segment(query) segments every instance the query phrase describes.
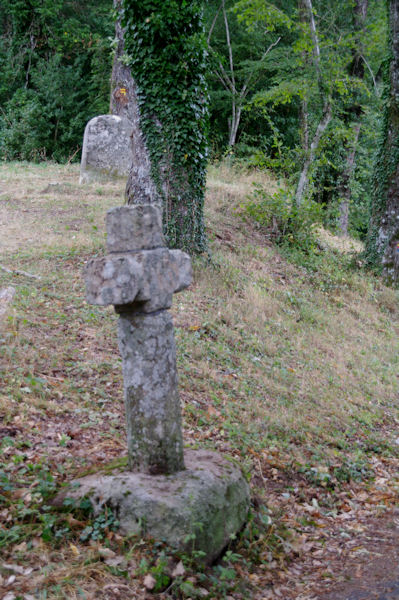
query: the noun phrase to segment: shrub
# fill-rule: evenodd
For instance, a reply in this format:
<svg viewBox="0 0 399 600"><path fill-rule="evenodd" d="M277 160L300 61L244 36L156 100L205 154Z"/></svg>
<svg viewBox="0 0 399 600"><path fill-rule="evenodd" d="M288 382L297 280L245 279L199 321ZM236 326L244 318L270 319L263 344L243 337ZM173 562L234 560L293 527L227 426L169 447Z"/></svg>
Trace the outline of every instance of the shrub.
<svg viewBox="0 0 399 600"><path fill-rule="evenodd" d="M313 250L316 244L315 225L322 222L322 206L308 198L298 207L294 201L292 193L282 188L272 196L261 186L257 184L249 202L243 207L246 214L268 230L277 243L296 246L303 250L308 252Z"/></svg>

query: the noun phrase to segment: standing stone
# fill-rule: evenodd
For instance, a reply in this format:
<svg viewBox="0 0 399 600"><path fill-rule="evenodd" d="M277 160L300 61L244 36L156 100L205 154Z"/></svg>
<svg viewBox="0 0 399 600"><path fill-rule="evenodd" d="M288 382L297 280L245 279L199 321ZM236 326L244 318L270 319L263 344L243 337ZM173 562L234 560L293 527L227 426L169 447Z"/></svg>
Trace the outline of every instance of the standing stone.
<svg viewBox="0 0 399 600"><path fill-rule="evenodd" d="M76 480L68 491L63 492L57 499L57 504L61 506L66 497L79 501L82 497L90 497L94 514L98 515L111 508L117 513L121 533L128 536L137 535L141 537L147 535L154 539L166 541L171 547L190 554L194 549L203 553L203 562L213 562L241 529L247 517L249 502L249 487L239 467L219 454L202 449L185 451L186 469L169 475L150 475L139 472L126 472L99 473Z"/></svg>
<svg viewBox="0 0 399 600"><path fill-rule="evenodd" d="M86 125L84 136L81 162L80 179L81 184L107 180L118 177L124 177L128 175L133 158L130 144L132 132L132 127L128 120L114 115L103 115L92 118Z"/></svg>
<svg viewBox="0 0 399 600"><path fill-rule="evenodd" d="M129 464L130 469L151 474L172 473L184 468L180 407L177 385L176 356L172 318L168 311L152 314L131 314L121 311L118 327L119 346L123 361L123 368Z"/></svg>
<svg viewBox="0 0 399 600"><path fill-rule="evenodd" d="M128 535L147 535L165 541L175 548L188 552L200 550L206 563L217 557L244 524L249 509L249 487L239 467L221 455L203 450L187 450L183 461L183 444L172 317L167 309L171 306L173 294L187 287L191 281L191 258L182 251L166 249L163 239L160 207L154 204L139 204L112 209L107 213L108 256L88 261L85 272L87 301L100 305L114 305L119 316L118 333L120 351L122 356L128 444L128 470L105 474L99 473L76 480L69 488L57 496L55 504L62 505L66 497L78 500L83 497L90 498L94 515L98 515L107 507L116 510L122 533Z"/></svg>
<svg viewBox="0 0 399 600"><path fill-rule="evenodd" d="M106 257L89 261L85 275L88 302L100 305L113 305L119 314L118 335L120 351L122 356L127 427L129 468L150 474L169 474L184 469L182 434L173 325L171 316L167 309L171 307L173 294L187 287L192 281L190 256L179 250L169 250L165 246L162 230L161 208L153 204L118 207L107 212L107 245L109 253Z"/></svg>

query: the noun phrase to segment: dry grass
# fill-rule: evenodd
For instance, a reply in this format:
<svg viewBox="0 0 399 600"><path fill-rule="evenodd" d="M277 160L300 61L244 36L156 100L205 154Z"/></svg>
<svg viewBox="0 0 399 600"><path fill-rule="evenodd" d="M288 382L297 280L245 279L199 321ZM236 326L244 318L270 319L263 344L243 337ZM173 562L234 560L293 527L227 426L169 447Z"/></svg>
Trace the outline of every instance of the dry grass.
<svg viewBox="0 0 399 600"><path fill-rule="evenodd" d="M320 240L323 243L329 248L337 251L343 254L352 253L358 253L362 252L364 248L364 244L358 240L345 236L342 237L334 235L330 232L320 227L317 232Z"/></svg>
<svg viewBox="0 0 399 600"><path fill-rule="evenodd" d="M76 165L66 167L45 164L38 166L26 177L27 166L23 163L2 164L0 175L0 257L19 250L25 251L32 249L40 250L44 248L78 248L97 243L104 235L104 212L110 207L123 203L123 182L91 184L83 187L78 184L78 173Z"/></svg>
<svg viewBox="0 0 399 600"><path fill-rule="evenodd" d="M350 478L364 467L375 473L384 468L389 475L382 486L392 491L397 485L397 452L399 331L398 292L384 287L378 279L349 267L344 255L360 247L323 232L323 241L335 252L325 253L316 271L284 259L260 230L241 220L236 211L257 180L272 189L276 184L268 175L233 172L226 166L210 169L206 210L212 257L195 259L195 285L175 299L174 308L186 442L204 444L237 457L247 470L258 504L271 506L282 537L244 538L237 548L247 559L246 567L237 568L237 580L249 580L229 589L231 598L311 598L315 589L326 589L307 553L294 551L300 541L312 539L318 552L334 547L341 515L347 514L351 495L375 489L365 474L357 481ZM0 512L4 526L19 525L21 489L33 496L37 479L22 469L29 462L39 474L47 468L59 484L83 469L94 468L123 454L125 446L121 377L115 330L116 318L112 311L87 306L80 272L88 257L104 251L104 212L110 207L122 203L123 182L79 187L77 166L6 164L0 166L0 262L11 269L21 269L40 275L40 281L0 271L0 286L13 285L17 290L14 306L0 338L0 434L7 440L2 457L4 471L17 483L13 503ZM46 578L20 577L6 587L6 573L0 573L5 592L33 593L38 598L144 598L141 570L130 568L128 579L106 565L92 546L78 543L74 536L52 551L52 540L43 544L39 536L43 529L37 515L23 537L30 545L30 555L18 556L19 538L3 548L6 560L36 567L37 556L44 556L48 571ZM312 478L315 472L335 473L334 469L348 470L348 485L337 482L333 492ZM128 560L155 559L151 546L137 539ZM314 498L323 508L313 524L305 518ZM99 544L111 545L118 554L126 554L128 548L111 536ZM212 599L225 597L215 583L205 579ZM336 550L337 570L342 559Z"/></svg>

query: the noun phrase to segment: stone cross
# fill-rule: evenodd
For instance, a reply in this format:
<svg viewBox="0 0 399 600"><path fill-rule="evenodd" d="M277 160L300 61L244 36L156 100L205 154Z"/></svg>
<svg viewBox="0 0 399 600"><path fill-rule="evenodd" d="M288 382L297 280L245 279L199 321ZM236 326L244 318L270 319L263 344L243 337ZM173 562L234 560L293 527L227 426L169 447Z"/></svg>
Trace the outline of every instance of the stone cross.
<svg viewBox="0 0 399 600"><path fill-rule="evenodd" d="M85 269L86 293L88 303L100 305L113 305L119 315L118 332L119 347L122 356L127 429L129 469L149 474L168 474L184 469L180 405L177 384L176 356L172 318L168 310L172 303L173 294L189 286L192 280L191 259L185 252L166 249L162 231L162 217L160 208L153 204L116 207L108 211L106 219L108 256L90 260Z"/></svg>

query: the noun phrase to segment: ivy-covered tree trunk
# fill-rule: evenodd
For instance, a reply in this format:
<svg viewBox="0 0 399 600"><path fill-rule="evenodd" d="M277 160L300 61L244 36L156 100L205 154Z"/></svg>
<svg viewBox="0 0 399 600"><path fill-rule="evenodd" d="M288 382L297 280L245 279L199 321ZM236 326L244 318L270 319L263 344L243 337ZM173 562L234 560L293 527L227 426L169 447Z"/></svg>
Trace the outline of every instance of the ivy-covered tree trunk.
<svg viewBox="0 0 399 600"><path fill-rule="evenodd" d="M389 67L385 75L387 84L386 103L382 139L375 167L373 185L373 194L370 224L366 248L366 253L369 263L382 266L384 275L388 281L397 283L399 279L399 0L388 0L389 18Z"/></svg>
<svg viewBox="0 0 399 600"><path fill-rule="evenodd" d="M128 117L134 124L133 145L135 152L135 160L130 173L126 189L127 203L162 201L163 207L164 228L169 247L182 248L191 253L202 252L206 247L203 217L203 208L206 178L207 150L207 95L205 82L206 68L206 48L202 20L201 1L121 0L120 12L123 29L119 30L117 53L123 55L122 64L128 65L130 79L125 77L126 71L118 65L113 70L113 102L120 105L126 102ZM120 88L125 89L127 97L117 98ZM124 107L116 109L120 115Z"/></svg>

